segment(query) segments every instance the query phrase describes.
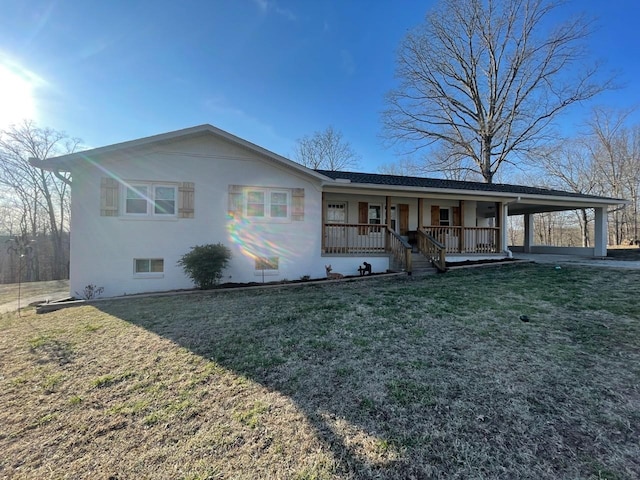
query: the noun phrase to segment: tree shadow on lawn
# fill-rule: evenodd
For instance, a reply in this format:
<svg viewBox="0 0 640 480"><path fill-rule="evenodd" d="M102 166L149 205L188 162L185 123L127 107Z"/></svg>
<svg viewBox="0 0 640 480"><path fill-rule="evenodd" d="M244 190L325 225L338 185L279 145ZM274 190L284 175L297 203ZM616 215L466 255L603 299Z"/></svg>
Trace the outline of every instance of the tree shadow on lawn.
<svg viewBox="0 0 640 480"><path fill-rule="evenodd" d="M493 339L495 323L482 326L482 319L473 318L480 326L469 335L469 324L454 322L446 309L429 316L405 310L425 292L416 290L416 297L392 290L372 291L370 285L299 286L280 291L231 292L185 297L165 297L137 300L133 309L126 300L95 304L103 311L163 337L227 369L287 396L298 406L316 430L318 438L331 450L336 465L310 479L336 475L346 478L392 478L397 479L454 476L489 478L515 476L521 478L551 478L551 474L588 477L595 467L587 468L591 457L569 461L576 450L588 451L589 438L575 426L581 422L578 413L570 422L558 424L555 406L567 401L573 386L560 384L551 390L557 372L540 369L539 376L523 380L519 373L518 347L529 326L514 324L513 345L501 345Z"/></svg>

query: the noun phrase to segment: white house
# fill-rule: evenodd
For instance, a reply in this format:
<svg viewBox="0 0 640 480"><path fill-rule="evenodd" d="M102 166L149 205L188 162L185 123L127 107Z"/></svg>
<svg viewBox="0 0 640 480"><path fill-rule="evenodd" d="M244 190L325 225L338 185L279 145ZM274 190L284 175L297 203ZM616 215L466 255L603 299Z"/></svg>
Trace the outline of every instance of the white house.
<svg viewBox="0 0 640 480"><path fill-rule="evenodd" d="M104 297L194 287L176 263L192 246L220 242L232 249L233 258L221 281L243 283L325 276L325 265L330 263L335 271L351 276L365 260L376 270L401 269L411 272L418 258L427 258L437 265L444 260L508 257L506 216L525 214L526 238L522 250L535 252L531 213L582 208L595 208L596 223L595 247L581 252L596 256L606 256L606 207L619 204L621 200L530 187L360 173L312 170L210 125L203 125L32 163L47 170L72 172L70 292L82 291L87 284L104 288Z"/></svg>

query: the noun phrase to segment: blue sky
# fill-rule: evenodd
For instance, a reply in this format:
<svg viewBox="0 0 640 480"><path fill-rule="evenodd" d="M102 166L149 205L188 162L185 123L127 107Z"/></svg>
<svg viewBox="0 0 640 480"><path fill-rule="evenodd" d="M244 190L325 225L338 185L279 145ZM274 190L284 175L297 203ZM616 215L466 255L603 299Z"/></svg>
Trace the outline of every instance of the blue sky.
<svg viewBox="0 0 640 480"><path fill-rule="evenodd" d="M380 113L384 108L384 94L394 86L395 53L406 32L421 22L433 0L297 0L134 1L2 0L0 20L0 128L25 116L82 139L87 146L96 147L205 123L209 123L285 156L291 156L297 139L333 124L361 157L361 170L375 172L379 165L396 161L394 151L382 147ZM617 70L625 87L600 97L596 103L621 108L640 104L640 27L640 3L636 0L584 0L571 2L562 12L585 12L596 18L598 29L591 39L592 58L605 60L605 71ZM566 129L577 128L588 116L587 105L562 119Z"/></svg>

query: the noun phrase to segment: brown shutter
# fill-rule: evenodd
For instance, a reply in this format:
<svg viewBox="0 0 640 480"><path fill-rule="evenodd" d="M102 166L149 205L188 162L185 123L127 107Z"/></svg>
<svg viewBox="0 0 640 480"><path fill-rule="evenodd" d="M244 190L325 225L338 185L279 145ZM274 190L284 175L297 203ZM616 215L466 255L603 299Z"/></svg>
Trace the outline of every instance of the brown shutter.
<svg viewBox="0 0 640 480"><path fill-rule="evenodd" d="M229 185L229 197L228 214L229 216L237 219L242 218L243 210L243 186L239 185Z"/></svg>
<svg viewBox="0 0 640 480"><path fill-rule="evenodd" d="M361 224L368 224L368 202L359 202L358 204L359 218L358 222ZM368 233L368 229L364 228L365 227L360 227L359 232L360 235L364 235Z"/></svg>
<svg viewBox="0 0 640 480"><path fill-rule="evenodd" d="M195 184L192 182L184 182L179 185L178 192L179 190L178 207L178 216L181 218L194 218L195 194Z"/></svg>
<svg viewBox="0 0 640 480"><path fill-rule="evenodd" d="M119 210L119 183L115 178L103 177L101 180L101 189L100 193L101 199L101 216L118 216Z"/></svg>
<svg viewBox="0 0 640 480"><path fill-rule="evenodd" d="M431 225L434 226L439 226L440 224L440 207L436 205L432 205L431 208Z"/></svg>
<svg viewBox="0 0 640 480"><path fill-rule="evenodd" d="M460 207L454 207L452 208L453 212L453 226L461 226L461 211Z"/></svg>
<svg viewBox="0 0 640 480"><path fill-rule="evenodd" d="M398 213L399 229L400 235L407 235L409 226L409 204L398 204Z"/></svg>
<svg viewBox="0 0 640 480"><path fill-rule="evenodd" d="M292 199L292 204L291 221L304 221L304 188L294 188L291 193Z"/></svg>

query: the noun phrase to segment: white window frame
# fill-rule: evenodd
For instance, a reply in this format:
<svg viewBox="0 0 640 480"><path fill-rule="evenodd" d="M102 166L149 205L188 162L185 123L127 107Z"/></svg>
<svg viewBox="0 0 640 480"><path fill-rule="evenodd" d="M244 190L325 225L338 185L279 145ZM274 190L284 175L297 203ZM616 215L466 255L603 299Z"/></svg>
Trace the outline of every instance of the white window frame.
<svg viewBox="0 0 640 480"><path fill-rule="evenodd" d="M326 203L326 216L325 223L341 223L346 224L348 219L347 202L339 201L331 201ZM336 220L330 218L330 211L338 211L341 209L344 215L343 220Z"/></svg>
<svg viewBox="0 0 640 480"><path fill-rule="evenodd" d="M178 185L174 183L160 182L131 182L126 184L123 193L123 215L130 218L150 218L161 219L159 218L172 219L177 218L178 214ZM142 188L146 189L147 193L145 198L146 202L146 213L127 212L127 206L128 194L130 190L137 191ZM156 200L158 188L167 188L172 189L174 193L173 200L174 204L173 213L168 213L156 212L157 203Z"/></svg>
<svg viewBox="0 0 640 480"><path fill-rule="evenodd" d="M383 211L382 204L368 203L368 225L383 225ZM377 209L378 214L378 218L372 218L372 211L376 211ZM371 221L373 220L377 220L377 223Z"/></svg>
<svg viewBox="0 0 640 480"><path fill-rule="evenodd" d="M244 189L243 202L243 217L256 221L287 222L291 221L292 197L290 189L276 188L251 187ZM262 193L264 199L263 208L263 215L249 215L249 198L250 194L255 192ZM286 216L273 216L272 206L273 207L277 205L286 205ZM286 203L282 204L272 203L272 194L282 194L286 195Z"/></svg>
<svg viewBox="0 0 640 480"><path fill-rule="evenodd" d="M133 272L134 278L164 278L164 265L165 263L164 258L152 258L138 257L133 259ZM148 262L148 271L138 271L138 262L144 262L144 261ZM158 261L162 262L162 271L152 271L152 262L158 262Z"/></svg>

